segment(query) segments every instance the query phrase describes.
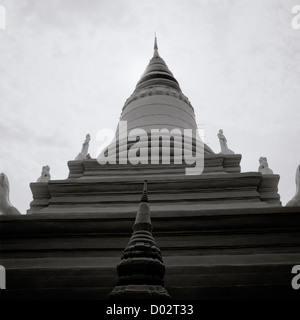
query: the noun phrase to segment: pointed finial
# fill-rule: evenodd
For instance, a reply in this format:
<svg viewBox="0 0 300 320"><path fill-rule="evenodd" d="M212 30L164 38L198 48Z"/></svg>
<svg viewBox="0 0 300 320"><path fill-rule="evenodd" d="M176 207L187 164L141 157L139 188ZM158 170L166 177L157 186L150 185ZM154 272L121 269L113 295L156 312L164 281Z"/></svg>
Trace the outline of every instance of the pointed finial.
<svg viewBox="0 0 300 320"><path fill-rule="evenodd" d="M154 48L154 56L152 57L159 57L158 49L157 40L156 33L155 31L155 35Z"/></svg>
<svg viewBox="0 0 300 320"><path fill-rule="evenodd" d="M150 214L150 208L148 203L147 188L147 180L144 181L143 194L141 200L139 204L135 221L135 225L134 223L133 228L134 231L141 230L141 229L151 231L152 229ZM148 226L146 225L144 224L148 224Z"/></svg>
<svg viewBox="0 0 300 320"><path fill-rule="evenodd" d="M145 202L148 203L147 188L147 180L145 180L144 183L143 190L143 194L141 200L141 202Z"/></svg>

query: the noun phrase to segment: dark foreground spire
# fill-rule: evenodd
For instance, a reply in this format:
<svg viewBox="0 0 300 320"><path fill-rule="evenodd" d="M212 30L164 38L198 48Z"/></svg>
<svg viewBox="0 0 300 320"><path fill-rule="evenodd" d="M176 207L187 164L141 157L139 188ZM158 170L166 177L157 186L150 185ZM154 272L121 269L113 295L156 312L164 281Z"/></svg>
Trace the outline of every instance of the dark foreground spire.
<svg viewBox="0 0 300 320"><path fill-rule="evenodd" d="M152 235L152 227L150 215L150 208L148 203L147 190L147 183L145 180L143 194L138 209L135 222L133 226L133 234L126 248L123 252L120 262L117 267L119 278L117 285L108 296L109 299L117 300L138 299L169 299L171 298L164 286L164 281L165 267L163 263L161 253Z"/></svg>

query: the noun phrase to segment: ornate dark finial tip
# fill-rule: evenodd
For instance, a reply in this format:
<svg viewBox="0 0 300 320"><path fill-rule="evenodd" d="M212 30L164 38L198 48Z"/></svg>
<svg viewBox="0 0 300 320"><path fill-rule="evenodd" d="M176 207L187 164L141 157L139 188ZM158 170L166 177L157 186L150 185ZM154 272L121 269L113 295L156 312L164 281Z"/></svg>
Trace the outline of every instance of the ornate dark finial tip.
<svg viewBox="0 0 300 320"><path fill-rule="evenodd" d="M147 180L144 180L143 193L141 200L141 202L148 202L147 189Z"/></svg>

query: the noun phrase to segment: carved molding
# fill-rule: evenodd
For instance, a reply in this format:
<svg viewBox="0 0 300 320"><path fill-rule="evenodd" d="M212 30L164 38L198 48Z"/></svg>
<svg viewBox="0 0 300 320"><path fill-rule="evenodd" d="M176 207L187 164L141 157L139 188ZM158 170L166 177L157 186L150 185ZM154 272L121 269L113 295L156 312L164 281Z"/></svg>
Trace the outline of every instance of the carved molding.
<svg viewBox="0 0 300 320"><path fill-rule="evenodd" d="M173 96L185 102L186 103L193 109L193 108L188 98L182 93L174 89L167 86L153 86L134 91L133 93L126 101L122 110L123 111L128 104L133 101L147 96L156 95L162 95Z"/></svg>

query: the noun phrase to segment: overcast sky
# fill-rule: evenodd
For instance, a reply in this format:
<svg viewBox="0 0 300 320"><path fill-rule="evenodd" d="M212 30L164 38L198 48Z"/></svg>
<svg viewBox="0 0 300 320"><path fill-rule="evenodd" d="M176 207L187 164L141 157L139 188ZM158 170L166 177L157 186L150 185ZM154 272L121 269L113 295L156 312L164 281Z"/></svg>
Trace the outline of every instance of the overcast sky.
<svg viewBox="0 0 300 320"><path fill-rule="evenodd" d="M106 128L115 129L125 100L129 97L153 54L154 30L158 37L159 52L180 84L182 90L194 107L198 125L205 128L206 142L215 152L221 151L217 135L221 127L227 139L229 148L242 155L241 167L243 172L258 170L258 158L266 155L271 169L280 175L279 191L283 205L295 194L295 170L300 161L300 31L291 27L292 7L300 2L296 0L106 0L0 0L0 4L6 8L6 30L0 30L0 172L6 173L10 182L12 204L25 214L32 197L29 184L39 178L43 164L51 166L52 179L65 179L68 174L67 161L74 159L81 149L86 133L91 133L90 154L95 157L100 142L96 141L97 131Z"/></svg>

